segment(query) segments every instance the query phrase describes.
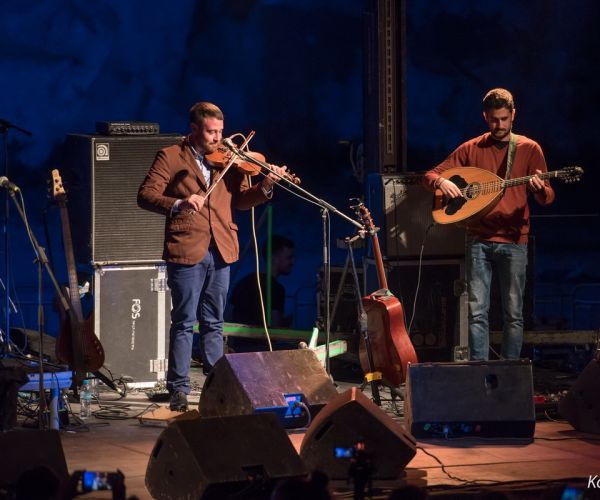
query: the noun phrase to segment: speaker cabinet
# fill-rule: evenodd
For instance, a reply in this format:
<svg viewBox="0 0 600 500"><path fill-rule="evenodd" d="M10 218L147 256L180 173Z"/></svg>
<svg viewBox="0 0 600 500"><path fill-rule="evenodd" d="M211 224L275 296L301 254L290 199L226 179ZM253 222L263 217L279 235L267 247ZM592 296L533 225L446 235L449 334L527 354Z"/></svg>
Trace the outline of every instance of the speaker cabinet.
<svg viewBox="0 0 600 500"><path fill-rule="evenodd" d="M50 494L53 489L66 491L69 476L66 462L58 430L36 430L14 431L0 433L0 485L16 485L20 483L17 487L27 489L22 491L22 498L33 498L34 493L40 495L35 498L60 498ZM38 484L33 486L32 481Z"/></svg>
<svg viewBox="0 0 600 500"><path fill-rule="evenodd" d="M465 256L465 230L455 224L442 225L436 224L427 232L433 221L432 212L433 195L422 186L422 175L408 172L403 174L391 175L369 174L367 184L367 202L375 223L382 228L379 234L382 251L388 258L418 259L424 242L423 256L441 258Z"/></svg>
<svg viewBox="0 0 600 500"><path fill-rule="evenodd" d="M348 268L343 282L341 282L344 268L334 266L330 268L330 284L329 307L331 318L331 322L330 329L332 333L353 333L358 336L359 331L357 309L357 298L355 288L354 277L350 265ZM323 277L323 267L321 267L318 274L317 299L320 317L325 317L325 303L322 283ZM357 268L357 274L360 287L363 280L363 268Z"/></svg>
<svg viewBox="0 0 600 500"><path fill-rule="evenodd" d="M106 264L156 262L162 259L165 217L137 207L137 192L159 149L181 142L181 135L115 136L68 134L65 145L65 159L67 170L62 176L68 195L68 201L76 259L82 263Z"/></svg>
<svg viewBox="0 0 600 500"><path fill-rule="evenodd" d="M465 436L511 438L533 438L535 427L535 412L533 396L532 362L526 360L502 361L446 363L423 363L410 365L406 383L405 422L408 429L416 438L461 437Z"/></svg>
<svg viewBox="0 0 600 500"><path fill-rule="evenodd" d="M222 418L204 418L172 422L160 435L150 456L145 477L147 487L152 497L157 499L192 498L199 499L248 498L250 493L267 484L285 478L306 476L306 469L283 428L274 414L265 413L256 415L245 415Z"/></svg>
<svg viewBox="0 0 600 500"><path fill-rule="evenodd" d="M402 302L408 328L410 323L410 338L420 361L452 361L454 346L468 346L467 296L462 294L461 286L464 281L464 268L463 259L446 259L424 260L419 266L419 261L395 259L385 262L389 289ZM373 259L365 259L366 275L365 290L372 291L378 289L378 283L375 263ZM413 308L415 296L418 290L416 306Z"/></svg>
<svg viewBox="0 0 600 500"><path fill-rule="evenodd" d="M307 408L313 418L326 404L336 397L338 393L326 372L313 351L308 349L290 350L226 354L216 363L205 381L200 397L199 412L202 417L212 417L251 414L261 412L274 412L285 427L298 427L306 424L307 418L302 408Z"/></svg>
<svg viewBox="0 0 600 500"><path fill-rule="evenodd" d="M10 430L16 425L17 415L17 394L20 387L29 381L26 371L22 368L16 367L3 367L0 359L0 433Z"/></svg>
<svg viewBox="0 0 600 500"><path fill-rule="evenodd" d="M412 436L405 431L403 427L373 403L355 387L341 394L324 408L312 422L303 440L300 455L309 470L319 469L333 479L345 479L351 476L351 467L362 458L371 463L372 471L371 477L375 479L396 479L416 454L416 443Z"/></svg>
<svg viewBox="0 0 600 500"><path fill-rule="evenodd" d="M564 399L559 402L559 412L577 431L600 434L600 365L598 359L592 359L589 363L582 371L575 383L567 393Z"/></svg>

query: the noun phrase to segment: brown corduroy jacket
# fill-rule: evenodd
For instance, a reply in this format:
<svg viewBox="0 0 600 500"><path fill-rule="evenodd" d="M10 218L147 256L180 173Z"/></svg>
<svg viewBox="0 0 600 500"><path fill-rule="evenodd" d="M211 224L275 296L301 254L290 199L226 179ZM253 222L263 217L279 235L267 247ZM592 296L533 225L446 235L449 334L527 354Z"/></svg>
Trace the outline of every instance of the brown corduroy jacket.
<svg viewBox="0 0 600 500"><path fill-rule="evenodd" d="M234 209L245 210L269 200L261 188L261 183L250 186L248 178L233 168L228 171L212 192L199 212L184 210L171 214L172 208L177 199L184 199L193 194L204 194L209 189L185 139L181 143L160 150L139 189L137 199L139 207L155 212L166 215L163 259L168 262L184 264L196 264L204 258L212 238L225 263L232 263L239 259L238 227L234 219ZM217 169L212 172L213 180L222 174Z"/></svg>

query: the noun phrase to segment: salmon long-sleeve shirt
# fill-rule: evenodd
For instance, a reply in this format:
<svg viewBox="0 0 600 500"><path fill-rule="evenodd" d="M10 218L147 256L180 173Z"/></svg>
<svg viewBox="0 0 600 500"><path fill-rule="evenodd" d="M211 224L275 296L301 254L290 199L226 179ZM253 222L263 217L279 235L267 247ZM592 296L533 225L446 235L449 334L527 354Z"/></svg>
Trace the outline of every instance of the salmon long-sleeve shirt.
<svg viewBox="0 0 600 500"><path fill-rule="evenodd" d="M527 243L530 225L530 213L528 203L528 191L527 182L516 186L507 188L498 204L484 216L468 223L467 233L471 238L506 243ZM440 164L426 173L423 182L428 191L435 191L435 183L444 171L454 167L467 166L476 167L491 171L501 178L505 178L508 148L508 142L499 148L489 132L462 144ZM547 167L542 150L538 143L524 136L518 135L510 179L535 175L536 169L546 173ZM533 194L534 199L541 205L548 205L554 201L555 194L549 182L544 180L544 189Z"/></svg>

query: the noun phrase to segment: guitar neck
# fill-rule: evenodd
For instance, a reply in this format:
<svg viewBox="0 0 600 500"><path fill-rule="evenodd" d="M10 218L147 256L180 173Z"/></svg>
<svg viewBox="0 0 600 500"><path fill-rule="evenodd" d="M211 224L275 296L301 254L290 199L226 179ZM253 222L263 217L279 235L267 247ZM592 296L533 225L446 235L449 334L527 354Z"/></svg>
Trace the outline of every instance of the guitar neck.
<svg viewBox="0 0 600 500"><path fill-rule="evenodd" d="M511 179L506 179L494 180L478 183L477 189L480 194L484 194L495 193L503 190L503 189L520 185L525 184L536 175L530 175L528 176ZM553 177L558 177L558 171L552 171L539 174L539 177L543 180ZM465 188L461 190L466 192L472 189L469 185Z"/></svg>
<svg viewBox="0 0 600 500"><path fill-rule="evenodd" d="M69 290L70 306L75 320L80 323L83 321L83 315L79 293L79 285L77 277L74 254L73 252L72 239L70 228L68 210L65 204L61 204L60 211L63 232L63 236L69 283Z"/></svg>
<svg viewBox="0 0 600 500"><path fill-rule="evenodd" d="M373 233L371 237L372 238L373 252L375 260L377 272L378 277L379 287L383 289L387 289L388 288L382 256L378 238L376 233Z"/></svg>
<svg viewBox="0 0 600 500"><path fill-rule="evenodd" d="M499 182L500 186L500 190L506 187L511 187L524 184L529 182L535 175L531 175L527 176L513 179L506 179ZM554 177L558 177L559 171L553 171L537 174L542 180L548 179Z"/></svg>

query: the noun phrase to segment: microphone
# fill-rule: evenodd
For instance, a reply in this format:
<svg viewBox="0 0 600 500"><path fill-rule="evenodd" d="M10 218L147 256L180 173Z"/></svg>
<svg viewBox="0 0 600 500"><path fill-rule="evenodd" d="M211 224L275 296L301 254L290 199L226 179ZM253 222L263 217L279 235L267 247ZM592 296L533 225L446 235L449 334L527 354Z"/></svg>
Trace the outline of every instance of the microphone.
<svg viewBox="0 0 600 500"><path fill-rule="evenodd" d="M238 149L237 147L230 138L224 138L222 141L223 144L230 150L235 153L239 150Z"/></svg>
<svg viewBox="0 0 600 500"><path fill-rule="evenodd" d="M1 187L5 188L12 192L16 192L20 191L20 188L9 180L6 176L1 176L0 179L0 187Z"/></svg>

